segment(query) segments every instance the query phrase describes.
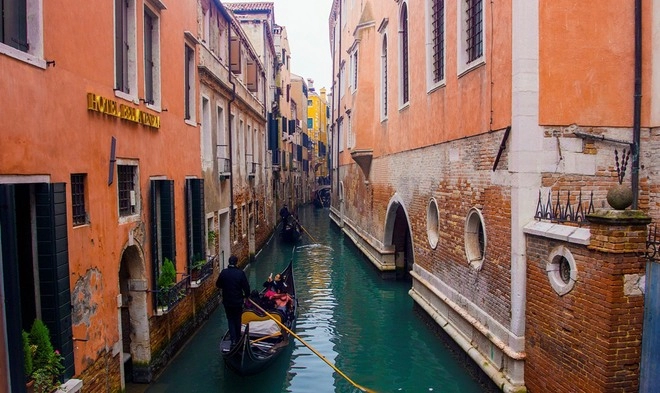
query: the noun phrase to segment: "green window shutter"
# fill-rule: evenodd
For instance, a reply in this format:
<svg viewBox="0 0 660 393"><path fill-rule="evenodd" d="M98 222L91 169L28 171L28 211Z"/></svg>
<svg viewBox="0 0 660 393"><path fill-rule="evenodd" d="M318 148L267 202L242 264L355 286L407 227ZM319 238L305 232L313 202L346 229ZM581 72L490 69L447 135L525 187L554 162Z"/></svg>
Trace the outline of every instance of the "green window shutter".
<svg viewBox="0 0 660 393"><path fill-rule="evenodd" d="M66 198L66 183L49 184L40 182L35 188L37 248L42 319L50 331L54 348L58 349L63 356L65 369L64 376L68 378L74 375L74 366L71 319L71 298L70 294Z"/></svg>
<svg viewBox="0 0 660 393"><path fill-rule="evenodd" d="M24 371L23 350L21 342L21 313L19 272L16 237L16 226L14 185L0 185L0 250L2 265L2 276L4 287L5 303L4 301L5 314L3 318L6 324L6 333L9 338L6 342L9 365L9 373L12 383L9 390L22 392L25 388L24 379Z"/></svg>
<svg viewBox="0 0 660 393"><path fill-rule="evenodd" d="M152 288L156 290L159 271L159 244L160 244L158 236L158 216L157 212L158 206L158 181L153 179L150 183L150 218L151 246ZM153 296L153 304L156 308L156 296Z"/></svg>
<svg viewBox="0 0 660 393"><path fill-rule="evenodd" d="M199 257L205 258L205 220L204 197L204 179L186 179L186 210L188 257L188 267L190 268L195 259Z"/></svg>
<svg viewBox="0 0 660 393"><path fill-rule="evenodd" d="M174 262L176 261L176 251L174 203L174 180L161 180L161 191L161 226L163 258L168 258Z"/></svg>

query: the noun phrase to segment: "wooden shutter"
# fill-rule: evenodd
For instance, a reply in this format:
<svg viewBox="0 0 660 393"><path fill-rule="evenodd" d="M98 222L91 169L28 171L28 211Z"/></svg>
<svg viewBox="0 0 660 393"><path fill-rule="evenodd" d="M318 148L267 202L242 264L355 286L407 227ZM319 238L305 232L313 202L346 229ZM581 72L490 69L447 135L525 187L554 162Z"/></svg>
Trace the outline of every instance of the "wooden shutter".
<svg viewBox="0 0 660 393"><path fill-rule="evenodd" d="M204 179L186 179L186 226L188 253L187 259L189 270L193 262L199 258L205 258L205 220L204 197Z"/></svg>
<svg viewBox="0 0 660 393"><path fill-rule="evenodd" d="M258 92L258 68L256 62L252 61L253 60L248 60L247 65L247 85L248 89L252 92Z"/></svg>
<svg viewBox="0 0 660 393"><path fill-rule="evenodd" d="M16 227L14 186L0 184L0 249L2 265L4 290L4 314L1 319L5 322L7 338L6 343L10 379L12 383L10 387L10 391L23 391L25 385L24 380L24 360L22 344L20 339L22 330L21 321L20 286L16 234Z"/></svg>
<svg viewBox="0 0 660 393"><path fill-rule="evenodd" d="M66 183L41 183L35 186L37 249L42 319L50 331L54 348L59 350L63 357L65 369L64 376L71 377L74 372L74 366L71 319L71 298L70 293L66 199Z"/></svg>
<svg viewBox="0 0 660 393"><path fill-rule="evenodd" d="M231 61L230 66L230 71L236 74L241 74L241 50L240 40L236 37L231 37L230 46L230 57Z"/></svg>

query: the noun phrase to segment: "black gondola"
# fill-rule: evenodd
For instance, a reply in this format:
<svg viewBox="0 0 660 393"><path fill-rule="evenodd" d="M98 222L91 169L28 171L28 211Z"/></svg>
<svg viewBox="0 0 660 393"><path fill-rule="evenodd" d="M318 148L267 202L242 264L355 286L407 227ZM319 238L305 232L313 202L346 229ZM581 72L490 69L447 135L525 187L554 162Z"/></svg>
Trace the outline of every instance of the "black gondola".
<svg viewBox="0 0 660 393"><path fill-rule="evenodd" d="M280 233L280 237L282 241L290 243L294 243L298 241L301 237L301 229L299 223L293 215L289 215L283 220L282 227Z"/></svg>
<svg viewBox="0 0 660 393"><path fill-rule="evenodd" d="M263 292L257 296L257 299L251 298L255 302L268 313L270 317L249 302L243 312L242 317L242 334L237 344L231 348L231 341L228 330L221 340L221 352L227 366L240 375L250 375L260 372L275 360L287 347L292 339L287 329L294 332L296 320L298 304L293 273L293 259L280 274L284 283L284 292L288 293L292 299L285 312L267 305L263 297ZM272 319L271 317L276 318L286 329Z"/></svg>
<svg viewBox="0 0 660 393"><path fill-rule="evenodd" d="M317 188L314 192L314 196L313 201L315 207L319 208L330 207L331 187L330 185L322 185Z"/></svg>

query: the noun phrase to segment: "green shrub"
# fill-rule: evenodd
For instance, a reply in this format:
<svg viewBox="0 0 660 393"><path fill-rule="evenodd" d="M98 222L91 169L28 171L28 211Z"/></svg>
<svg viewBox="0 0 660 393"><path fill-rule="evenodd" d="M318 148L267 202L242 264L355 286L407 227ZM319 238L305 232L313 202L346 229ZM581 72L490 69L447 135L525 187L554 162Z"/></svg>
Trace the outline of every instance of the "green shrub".
<svg viewBox="0 0 660 393"><path fill-rule="evenodd" d="M33 323L29 336L29 340L31 344L36 346L33 361L33 369L37 370L47 365L49 360L53 353L54 349L51 343L49 330L43 322L37 318Z"/></svg>
<svg viewBox="0 0 660 393"><path fill-rule="evenodd" d="M173 263L170 259L166 258L163 263L161 272L158 280L158 284L160 289L167 289L172 287L176 282L176 271Z"/></svg>
<svg viewBox="0 0 660 393"><path fill-rule="evenodd" d="M36 348L31 345L29 335L24 329L22 332L22 337L24 357L24 368L25 376L29 378L33 372L33 359L34 353Z"/></svg>

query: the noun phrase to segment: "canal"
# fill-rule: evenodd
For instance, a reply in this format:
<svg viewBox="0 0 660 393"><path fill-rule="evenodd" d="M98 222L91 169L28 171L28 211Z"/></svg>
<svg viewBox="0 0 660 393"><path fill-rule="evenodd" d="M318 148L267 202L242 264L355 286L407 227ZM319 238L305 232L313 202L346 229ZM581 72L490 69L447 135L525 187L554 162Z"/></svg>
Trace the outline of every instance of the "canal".
<svg viewBox="0 0 660 393"><path fill-rule="evenodd" d="M251 286L258 289L271 272L279 272L293 258L299 304L297 334L356 384L378 392L403 392L480 393L486 391L455 358L429 325L413 307L413 301L409 295L410 281L383 280L371 265L329 219L327 209L316 209L310 205L299 209L299 218L305 230L297 247L281 243L275 235L258 254L255 261L246 270ZM304 345L296 340L270 368L255 376L241 377L226 368L219 354L218 344L227 326L223 308L219 307L158 378L146 389L146 393L177 392L266 393L289 392L297 393L352 392L359 391Z"/></svg>

